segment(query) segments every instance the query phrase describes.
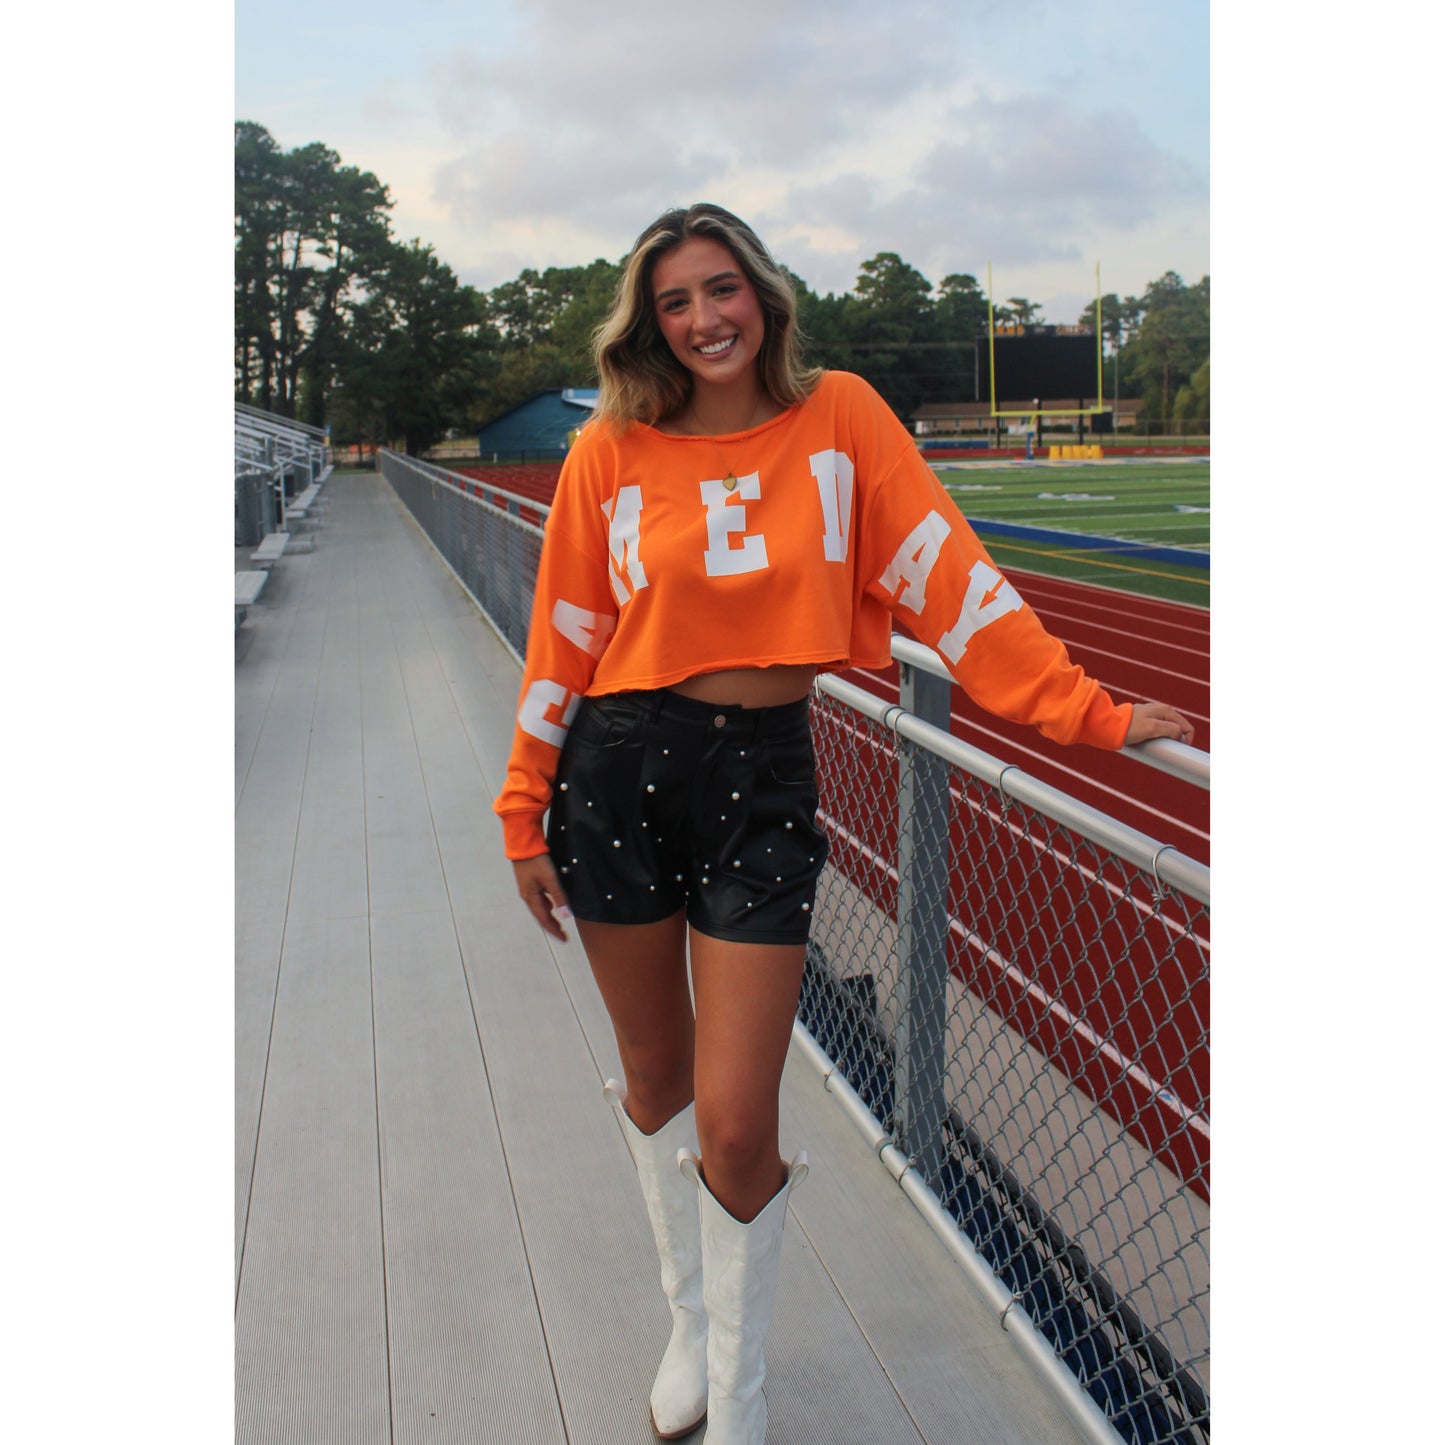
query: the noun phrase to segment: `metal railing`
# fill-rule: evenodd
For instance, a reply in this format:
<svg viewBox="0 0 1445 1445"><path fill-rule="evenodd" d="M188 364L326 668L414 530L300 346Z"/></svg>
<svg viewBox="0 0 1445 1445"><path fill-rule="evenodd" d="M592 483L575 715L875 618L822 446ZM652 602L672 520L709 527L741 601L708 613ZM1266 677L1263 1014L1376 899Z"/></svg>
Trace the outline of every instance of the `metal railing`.
<svg viewBox="0 0 1445 1445"><path fill-rule="evenodd" d="M827 1057L828 1086L851 1096L881 1156L1035 1354L1044 1343L1084 1387L1065 1399L1091 1439L1202 1441L1208 1422L1208 869L921 721L911 704L931 679L904 665L902 702L892 705L837 677L820 678L814 709L823 819L831 850L815 914L802 1021Z"/></svg>
<svg viewBox="0 0 1445 1445"><path fill-rule="evenodd" d="M944 672L926 650L896 639L901 697L893 704L835 675L818 679L812 710L820 780L820 819L829 836L795 1037L888 1168L1000 1315L1003 1328L1054 1386L1086 1439L1205 1444L1209 1434L1209 1057L1208 1052L1209 868L950 736ZM525 646L544 506L386 451L380 470L519 661ZM1138 754L1207 786L1207 759L1191 749L1149 743Z"/></svg>
<svg viewBox="0 0 1445 1445"><path fill-rule="evenodd" d="M267 533L283 529L286 503L303 488L325 481L331 470L327 433L322 429L295 422L238 402L234 409L234 485L236 545L255 545Z"/></svg>
<svg viewBox="0 0 1445 1445"><path fill-rule="evenodd" d="M234 409L238 422L245 421L259 430L266 431L290 441L308 443L324 450L329 444L329 428L316 426L280 416L272 412L241 402L234 402Z"/></svg>
<svg viewBox="0 0 1445 1445"><path fill-rule="evenodd" d="M483 612L520 664L525 649L542 538L541 520L548 510L537 502L384 449L377 455L380 471L406 505L440 555Z"/></svg>

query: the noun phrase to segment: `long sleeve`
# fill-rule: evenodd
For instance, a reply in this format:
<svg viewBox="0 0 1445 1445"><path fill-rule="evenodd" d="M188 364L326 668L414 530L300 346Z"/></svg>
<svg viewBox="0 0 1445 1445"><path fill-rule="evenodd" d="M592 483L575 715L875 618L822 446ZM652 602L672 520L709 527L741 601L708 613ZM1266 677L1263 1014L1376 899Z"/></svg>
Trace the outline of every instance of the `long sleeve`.
<svg viewBox="0 0 1445 1445"><path fill-rule="evenodd" d="M579 470L568 459L545 530L531 617L514 738L505 783L493 806L503 825L505 855L511 859L530 858L546 851L542 820L549 805L560 752L570 723L617 625L617 605L609 579L605 535L592 521Z"/></svg>
<svg viewBox="0 0 1445 1445"><path fill-rule="evenodd" d="M1108 750L1121 747L1131 719L1131 705L1115 705L1101 685L1070 660L1063 644L1047 632L1033 610L1002 575L951 498L899 426L906 447L872 492L863 528L862 579L866 589L943 657L960 686L984 708L1007 720L1035 725L1047 737L1061 743L1086 742Z"/></svg>

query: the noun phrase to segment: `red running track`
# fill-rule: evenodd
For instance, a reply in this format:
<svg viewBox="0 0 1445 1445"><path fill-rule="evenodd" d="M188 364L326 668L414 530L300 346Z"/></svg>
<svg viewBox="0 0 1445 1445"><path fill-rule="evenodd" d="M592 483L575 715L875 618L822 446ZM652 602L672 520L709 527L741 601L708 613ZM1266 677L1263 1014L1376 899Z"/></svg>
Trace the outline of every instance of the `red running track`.
<svg viewBox="0 0 1445 1445"><path fill-rule="evenodd" d="M1045 627L1065 644L1071 659L1100 681L1116 702L1167 701L1186 713L1196 726L1194 747L1209 751L1209 612L1201 609L1008 568L1008 577L1039 615ZM1033 728L1005 722L986 712L955 685L952 690L952 731L959 738L1204 863L1209 864L1209 792L1124 756L1089 747L1056 745ZM879 695L897 698L897 666L878 673L856 671L852 678Z"/></svg>
<svg viewBox="0 0 1445 1445"><path fill-rule="evenodd" d="M1125 886L1137 906L1102 922L1096 939L1058 921L1097 918L1087 902L1090 881L1069 858L1053 855L1045 829L1026 831L1019 858L1003 847L985 871L971 865L963 826L970 806L961 796L950 834L952 908L957 922L949 941L949 968L986 1006L1013 1020L1076 1084L1205 1200L1209 1189L1208 927L1187 901L1169 896L1156 910L1137 884ZM1195 720L1197 746L1209 746L1208 612L1010 569L1010 576L1050 630L1117 701L1168 700ZM1008 724L981 710L955 685L951 690L951 731L961 739L1207 864L1209 839L1208 792L1114 752L1053 744L1031 728ZM893 879L870 860L896 856L892 808L896 775L891 757L880 759L862 785L884 834L863 848L849 847L857 819L831 850L831 862L887 911L893 909ZM841 814L869 768L854 756L846 769L830 768L826 745L820 749L820 773L826 787L837 773L849 772L847 789L834 803ZM854 670L849 677L880 696L897 698L897 666L880 673Z"/></svg>
<svg viewBox="0 0 1445 1445"><path fill-rule="evenodd" d="M1079 843L1028 809L1007 817L994 788L954 775L946 849L951 865L946 966L976 999L1044 1052L1077 1086L1203 1198L1208 1198L1209 1155L1208 950L1204 915L1197 906L1172 893L1156 899L1146 874ZM890 918L898 908L898 760L890 737L880 729L858 727L845 707L824 705L815 720L822 821L829 835L829 864Z"/></svg>
<svg viewBox="0 0 1445 1445"><path fill-rule="evenodd" d="M1049 934L1050 921L1072 916L1070 902L1082 898L1087 883L1069 863L1047 874L1048 849L1040 843L1034 865L1013 879L976 883L961 839L950 839L958 911L982 937L1013 938L1027 969L984 969L958 936L950 940L950 968L976 995L1025 1024L1051 1060L1204 1199L1208 1197L1209 1153L1207 1121L1209 1102L1207 926L1195 918L1197 945L1175 947L1188 929L1186 903L1171 898L1153 915L1142 897L1136 917L1149 920L1134 934L1119 933L1117 920L1081 951L1079 938ZM1166 700L1181 708L1196 724L1195 746L1209 750L1208 611L1010 569L1008 575L1075 660L1118 701ZM956 736L1200 861L1209 863L1209 793L1115 752L1054 744L1030 727L1006 723L977 707L956 684L951 690L951 730ZM885 909L892 904L889 883L840 846L832 860ZM897 666L883 672L853 671L849 677L881 696L897 698ZM891 764L871 784L879 799L891 799ZM874 851L894 857L889 837ZM1099 1037L1119 1045L1100 1049Z"/></svg>

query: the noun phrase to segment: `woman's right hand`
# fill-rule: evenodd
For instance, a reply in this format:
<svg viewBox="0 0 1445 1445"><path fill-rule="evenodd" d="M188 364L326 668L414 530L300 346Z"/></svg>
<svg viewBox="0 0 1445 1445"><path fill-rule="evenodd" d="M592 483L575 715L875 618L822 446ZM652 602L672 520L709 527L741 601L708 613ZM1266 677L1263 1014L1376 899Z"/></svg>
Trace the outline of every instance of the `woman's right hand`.
<svg viewBox="0 0 1445 1445"><path fill-rule="evenodd" d="M549 854L544 853L531 858L512 861L518 893L544 932L562 942L568 942L568 936L558 920L571 918L568 902Z"/></svg>

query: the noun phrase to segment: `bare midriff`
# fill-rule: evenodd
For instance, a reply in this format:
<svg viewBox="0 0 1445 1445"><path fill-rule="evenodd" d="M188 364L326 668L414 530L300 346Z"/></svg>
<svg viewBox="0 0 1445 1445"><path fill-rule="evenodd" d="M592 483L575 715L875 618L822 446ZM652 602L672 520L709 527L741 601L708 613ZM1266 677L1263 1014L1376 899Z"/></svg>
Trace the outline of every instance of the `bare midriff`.
<svg viewBox="0 0 1445 1445"><path fill-rule="evenodd" d="M814 665L778 665L769 667L728 669L700 674L668 686L669 690L693 699L723 705L740 705L748 708L771 707L793 702L806 696L811 688L817 671Z"/></svg>

